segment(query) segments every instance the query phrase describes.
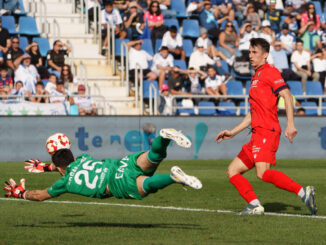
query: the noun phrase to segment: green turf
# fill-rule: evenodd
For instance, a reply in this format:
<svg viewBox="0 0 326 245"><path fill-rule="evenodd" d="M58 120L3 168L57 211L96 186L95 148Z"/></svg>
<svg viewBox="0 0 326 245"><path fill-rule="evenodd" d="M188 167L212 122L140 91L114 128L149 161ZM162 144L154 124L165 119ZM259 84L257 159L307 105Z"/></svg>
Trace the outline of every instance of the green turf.
<svg viewBox="0 0 326 245"><path fill-rule="evenodd" d="M240 217L233 214L226 214L126 207L88 205L6 201L0 200L1 213L0 224L0 245L5 244L325 244L326 238L326 220L321 220L293 217L256 216ZM221 160L203 161L196 161L178 161L178 165L188 173L198 176L203 181L203 189L198 191L194 190L184 191L180 185L173 185L148 197L144 201L109 199L104 200L88 198L76 195L66 194L52 200L61 201L65 200L84 202L126 203L131 204L169 206L206 209L239 211L247 205L227 180L225 176L228 160ZM303 185L315 185L317 192L318 215L326 215L326 188L325 183L326 169L324 160L279 160L276 168L290 176ZM258 196L265 207L265 212L271 212L297 214L308 214L309 212L296 195L278 189L271 185L258 180L253 171L245 175L251 182ZM59 178L58 173L30 174L25 171L22 163L0 163L0 179L1 183L11 177L18 181L22 177L26 179L26 189L39 189L48 187ZM175 162L167 161L160 165L158 172L166 174ZM5 191L1 189L0 196L4 195Z"/></svg>

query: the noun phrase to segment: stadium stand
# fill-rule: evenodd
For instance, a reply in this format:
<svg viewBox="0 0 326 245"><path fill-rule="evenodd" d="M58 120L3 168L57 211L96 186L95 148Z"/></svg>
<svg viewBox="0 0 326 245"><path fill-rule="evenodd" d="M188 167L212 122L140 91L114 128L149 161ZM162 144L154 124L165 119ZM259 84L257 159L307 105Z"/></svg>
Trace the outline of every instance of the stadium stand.
<svg viewBox="0 0 326 245"><path fill-rule="evenodd" d="M34 41L38 43L40 52L42 57L45 57L47 53L50 49L50 47L49 40L47 38L39 37L34 37L33 40Z"/></svg>
<svg viewBox="0 0 326 245"><path fill-rule="evenodd" d="M39 36L40 34L37 27L36 22L34 18L29 16L23 16L19 18L19 29L18 33L21 35L34 36Z"/></svg>
<svg viewBox="0 0 326 245"><path fill-rule="evenodd" d="M200 101L198 104L198 115L217 115L216 109L215 108L215 104L213 102L205 101Z"/></svg>
<svg viewBox="0 0 326 245"><path fill-rule="evenodd" d="M314 102L302 102L301 105L305 110L305 114L311 116L317 116L318 112L317 111L317 104Z"/></svg>

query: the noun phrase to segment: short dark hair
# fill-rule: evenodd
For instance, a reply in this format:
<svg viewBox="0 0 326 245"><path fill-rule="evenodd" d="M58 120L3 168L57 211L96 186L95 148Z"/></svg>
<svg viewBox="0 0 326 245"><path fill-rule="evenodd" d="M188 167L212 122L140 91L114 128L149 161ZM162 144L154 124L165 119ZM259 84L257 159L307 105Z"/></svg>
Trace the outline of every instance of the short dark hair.
<svg viewBox="0 0 326 245"><path fill-rule="evenodd" d="M169 51L168 50L168 47L166 46L161 46L160 51L165 50Z"/></svg>
<svg viewBox="0 0 326 245"><path fill-rule="evenodd" d="M170 32L177 33L177 27L174 25L173 25L169 28Z"/></svg>
<svg viewBox="0 0 326 245"><path fill-rule="evenodd" d="M5 65L1 65L0 67L0 71L6 70L7 71L8 71L8 67Z"/></svg>
<svg viewBox="0 0 326 245"><path fill-rule="evenodd" d="M216 71L215 67L211 65L208 65L207 67L207 71L209 69L214 69Z"/></svg>
<svg viewBox="0 0 326 245"><path fill-rule="evenodd" d="M70 149L61 149L57 151L56 151L54 155L52 155L52 161L56 167L61 167L59 168L65 169L67 168L69 164L75 161L73 154Z"/></svg>
<svg viewBox="0 0 326 245"><path fill-rule="evenodd" d="M104 7L107 6L113 6L113 1L104 1Z"/></svg>
<svg viewBox="0 0 326 245"><path fill-rule="evenodd" d="M303 40L302 39L298 39L297 38L296 43L302 43L303 45Z"/></svg>
<svg viewBox="0 0 326 245"><path fill-rule="evenodd" d="M250 46L255 47L259 46L264 52L269 53L270 48L270 44L263 38L254 38L250 39Z"/></svg>
<svg viewBox="0 0 326 245"><path fill-rule="evenodd" d="M43 88L44 86L43 82L37 82L35 86L41 85Z"/></svg>
<svg viewBox="0 0 326 245"><path fill-rule="evenodd" d="M53 42L53 46L55 46L59 41L60 43L60 40L56 40Z"/></svg>

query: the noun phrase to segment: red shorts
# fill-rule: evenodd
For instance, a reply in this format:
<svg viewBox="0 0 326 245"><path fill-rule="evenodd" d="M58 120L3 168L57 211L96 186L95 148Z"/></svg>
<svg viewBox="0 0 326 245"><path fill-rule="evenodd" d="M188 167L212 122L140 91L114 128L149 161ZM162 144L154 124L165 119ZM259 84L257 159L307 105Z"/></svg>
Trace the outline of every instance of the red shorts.
<svg viewBox="0 0 326 245"><path fill-rule="evenodd" d="M277 132L261 128L256 128L252 130L251 141L244 145L243 145L242 149L237 157L250 169L254 167L256 162L265 162L270 164L275 165L276 161L276 157L275 156L278 149L280 138L280 132Z"/></svg>

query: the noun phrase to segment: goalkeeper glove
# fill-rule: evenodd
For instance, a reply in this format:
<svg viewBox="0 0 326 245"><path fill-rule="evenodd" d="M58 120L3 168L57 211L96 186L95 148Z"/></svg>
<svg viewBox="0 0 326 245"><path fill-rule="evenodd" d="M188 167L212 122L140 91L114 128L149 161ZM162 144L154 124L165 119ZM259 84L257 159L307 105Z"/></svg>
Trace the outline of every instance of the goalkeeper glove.
<svg viewBox="0 0 326 245"><path fill-rule="evenodd" d="M30 159L25 161L25 163L28 165L23 168L28 169L29 172L34 173L41 173L47 171L52 171L51 164L47 164L39 161L38 159L34 160L35 159Z"/></svg>
<svg viewBox="0 0 326 245"><path fill-rule="evenodd" d="M20 181L20 185L18 187L15 181L11 178L9 181L5 181L5 185L4 190L6 190L8 192L5 196L9 198L10 197L22 198L25 199L25 191L26 193L25 186L25 179L21 179Z"/></svg>

